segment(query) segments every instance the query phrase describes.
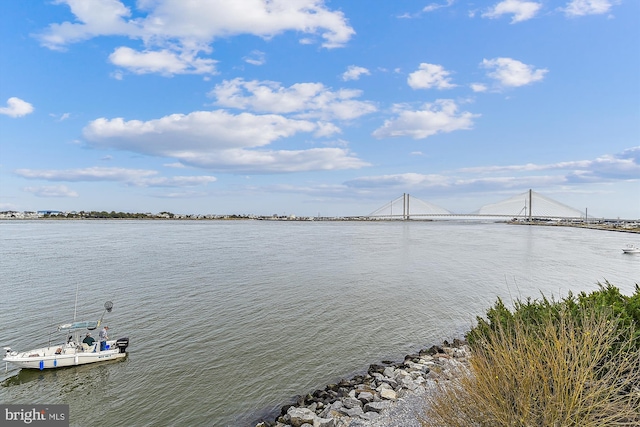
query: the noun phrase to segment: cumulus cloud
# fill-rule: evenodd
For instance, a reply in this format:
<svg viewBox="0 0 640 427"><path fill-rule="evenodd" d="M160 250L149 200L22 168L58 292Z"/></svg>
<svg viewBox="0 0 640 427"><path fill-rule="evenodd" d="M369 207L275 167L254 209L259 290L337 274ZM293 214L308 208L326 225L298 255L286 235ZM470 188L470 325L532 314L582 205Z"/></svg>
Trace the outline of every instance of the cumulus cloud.
<svg viewBox="0 0 640 427"><path fill-rule="evenodd" d="M29 179L40 179L50 181L87 182L107 181L114 182L120 182L129 185L144 187L186 187L203 185L217 181L216 177L210 176L182 176L164 177L158 176L158 172L153 170L119 168L115 167L93 167L89 168L58 170L19 169L13 172L17 175ZM62 185L55 188L67 188Z"/></svg>
<svg viewBox="0 0 640 427"><path fill-rule="evenodd" d="M53 50L64 50L66 45L89 39L98 36L125 35L135 37L142 36L141 28L136 21L127 19L131 16L131 10L118 0L58 0L56 4L66 3L78 22L74 23L66 21L60 24L55 23L50 25L47 30L37 36L43 45Z"/></svg>
<svg viewBox="0 0 640 427"><path fill-rule="evenodd" d="M597 183L623 181L631 181L640 182L640 146L630 148L620 153L603 155L591 160L576 160L547 164L530 164L465 168L439 174L405 173L365 176L355 178L344 183L345 187L363 192L395 194L409 190L410 192L428 191L431 196L440 194L449 196L453 192L459 193L485 191L497 192L519 190L534 188L566 187L576 183Z"/></svg>
<svg viewBox="0 0 640 427"><path fill-rule="evenodd" d="M496 80L500 86L507 87L517 87L527 85L542 80L548 71L547 69L535 69L532 65L528 65L516 60L509 58L496 58L492 59L484 59L480 65L489 70L488 76Z"/></svg>
<svg viewBox="0 0 640 427"><path fill-rule="evenodd" d="M332 124L293 119L274 114L258 115L247 113L235 115L223 110L210 111L199 111L188 114L175 114L147 121L99 118L86 125L83 133L89 145L96 148L119 149L153 156L173 158L184 164L210 169L261 173L266 171L285 172L308 170L325 170L363 167L367 164L360 160L347 150L327 148L302 150L267 150L263 148L276 141L302 133L328 134L336 131Z"/></svg>
<svg viewBox="0 0 640 427"><path fill-rule="evenodd" d="M553 171L566 171L566 175L575 180L592 181L613 180L640 180L640 146L627 149L620 153L603 155L591 160L577 160L544 164L535 164L531 163L515 165L478 167L459 169L462 173L481 174L522 173L548 172Z"/></svg>
<svg viewBox="0 0 640 427"><path fill-rule="evenodd" d="M377 192L387 190L396 191L410 189L414 191L428 190L431 195L444 194L449 195L453 191L458 192L495 191L508 190L516 188L526 188L562 184L566 183L566 178L562 176L527 175L519 176L494 176L466 177L453 174L435 174L403 173L375 176L366 176L347 181L345 185L350 188L365 189Z"/></svg>
<svg viewBox="0 0 640 427"><path fill-rule="evenodd" d="M305 150L262 150L230 149L212 153L194 153L184 154L179 157L181 161L190 165L201 168L242 173L289 173L293 172L337 170L348 169L357 169L370 165L351 154L349 150L340 148L314 148Z"/></svg>
<svg viewBox="0 0 640 427"><path fill-rule="evenodd" d="M157 174L157 171L135 169L100 167L91 167L93 168L58 170L45 170L19 169L14 172L19 176L29 179L41 179L53 181L136 181Z"/></svg>
<svg viewBox="0 0 640 427"><path fill-rule="evenodd" d="M215 73L215 61L211 59L196 58L192 52L175 52L165 49L157 51L147 51L139 52L128 47L118 47L109 57L110 61L115 65L128 69L137 74L159 73L163 75L184 74L211 74Z"/></svg>
<svg viewBox="0 0 640 427"><path fill-rule="evenodd" d="M0 114L7 115L11 117L21 117L29 114L34 111L34 107L29 103L19 98L15 97L10 97L7 101L7 107L0 107Z"/></svg>
<svg viewBox="0 0 640 427"><path fill-rule="evenodd" d="M627 149L620 153L604 155L585 163L581 170L583 172L575 175L580 180L597 181L601 181L602 179L613 180L627 180L640 181L640 146Z"/></svg>
<svg viewBox="0 0 640 427"><path fill-rule="evenodd" d="M513 15L511 24L524 21L534 17L542 7L542 3L520 0L505 0L498 3L481 15L482 17L489 18L498 18L504 15Z"/></svg>
<svg viewBox="0 0 640 427"><path fill-rule="evenodd" d="M392 187L403 188L414 188L418 187L425 188L435 186L445 186L451 184L451 178L443 175L433 174L406 173L400 174L392 174L376 176L369 176L361 177L345 182L348 187L369 188Z"/></svg>
<svg viewBox="0 0 640 427"><path fill-rule="evenodd" d="M567 16L574 16L595 15L608 13L615 2L608 0L573 0L569 2L564 10Z"/></svg>
<svg viewBox="0 0 640 427"><path fill-rule="evenodd" d="M485 92L489 89L488 88L485 84L479 83L472 83L470 86L474 93L475 92Z"/></svg>
<svg viewBox="0 0 640 427"><path fill-rule="evenodd" d="M342 78L344 81L353 80L357 80L363 75L370 75L370 71L366 68L353 65L352 65L348 67L347 71L342 74Z"/></svg>
<svg viewBox="0 0 640 427"><path fill-rule="evenodd" d="M23 188L23 191L33 194L38 197L74 197L72 198L78 197L78 193L74 191L63 185L57 186L42 186L34 187L32 186Z"/></svg>
<svg viewBox="0 0 640 427"><path fill-rule="evenodd" d="M226 80L215 86L209 95L216 98L216 105L224 107L255 111L261 113L293 114L298 118L329 120L333 119L344 120L350 120L376 111L376 107L372 102L355 100L362 94L360 90L344 89L332 91L320 83L298 83L288 87L282 87L280 83L267 81L246 81L240 78Z"/></svg>
<svg viewBox="0 0 640 427"><path fill-rule="evenodd" d="M402 106L397 107L397 117L390 120L386 120L383 126L375 130L372 135L376 138L399 137L405 136L415 139L424 139L435 134L452 132L458 130L467 130L473 128L473 120L481 115L465 112L458 112L458 107L454 101L447 99L425 104L420 110L414 111Z"/></svg>
<svg viewBox="0 0 640 427"><path fill-rule="evenodd" d="M75 22L53 23L37 36L43 45L51 49L63 50L70 44L101 36L120 36L142 41L145 49L138 51L126 46L118 47L109 58L114 64L137 73L159 72L166 75L181 73L213 73L215 61L199 56L211 52L211 45L216 39L244 34L252 35L268 39L289 30L305 35L304 43L312 42L314 36L320 36L324 48L342 47L356 32L349 26L342 12L329 10L322 0L222 0L207 2L186 2L178 0L137 1L135 14L119 0L58 0L68 6L75 17Z"/></svg>
<svg viewBox="0 0 640 427"><path fill-rule="evenodd" d="M446 71L441 65L425 63L421 63L418 70L409 74L407 82L410 87L414 89L428 89L432 88L441 89L447 89L455 87L457 86L451 83L450 72Z"/></svg>
<svg viewBox="0 0 640 427"><path fill-rule="evenodd" d="M132 120L126 121L122 118L108 119L102 118L92 121L82 132L92 146L99 148L117 148L147 154L173 157L187 150L206 151L243 147L257 147L267 145L278 139L291 136L299 132L311 132L316 130L316 125L310 121L288 119L278 115L257 115L246 113L234 115L222 110L214 111L198 111L187 114L175 114L147 121Z"/></svg>

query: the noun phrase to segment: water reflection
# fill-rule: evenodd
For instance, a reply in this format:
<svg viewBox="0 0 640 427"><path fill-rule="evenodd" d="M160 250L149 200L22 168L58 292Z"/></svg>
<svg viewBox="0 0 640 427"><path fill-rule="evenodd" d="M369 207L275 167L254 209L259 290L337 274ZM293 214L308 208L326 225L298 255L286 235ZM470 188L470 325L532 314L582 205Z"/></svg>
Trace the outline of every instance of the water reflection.
<svg viewBox="0 0 640 427"><path fill-rule="evenodd" d="M25 369L20 369L17 374L9 377L0 383L0 387L9 387L22 385L34 382L40 382L44 385L58 385L61 394L73 392L89 386L108 381L110 373L109 365L127 363L127 358L124 359L116 360L102 362L98 364L92 364L54 369L43 370Z"/></svg>

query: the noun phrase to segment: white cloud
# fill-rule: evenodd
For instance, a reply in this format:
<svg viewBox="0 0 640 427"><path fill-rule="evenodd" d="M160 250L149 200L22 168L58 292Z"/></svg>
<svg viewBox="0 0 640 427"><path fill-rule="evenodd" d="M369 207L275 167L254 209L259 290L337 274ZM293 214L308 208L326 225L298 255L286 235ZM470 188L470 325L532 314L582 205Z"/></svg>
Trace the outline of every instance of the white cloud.
<svg viewBox="0 0 640 427"><path fill-rule="evenodd" d="M140 180L134 184L139 186L150 187L188 187L204 185L217 181L217 178L213 176L174 176L172 177L152 177Z"/></svg>
<svg viewBox="0 0 640 427"><path fill-rule="evenodd" d="M307 133L315 132L324 135L337 132L332 124L291 119L278 115L257 115L246 113L234 115L222 110L194 112L186 115L176 114L144 122L136 120L125 121L121 118L110 119L102 118L93 121L82 131L90 146L97 148L119 149L148 155L173 158L184 164L216 170L254 172L284 172L310 170L324 170L362 167L368 165L344 149L327 148L302 150L283 150L277 151L260 149L280 139L290 137L302 132Z"/></svg>
<svg viewBox="0 0 640 427"><path fill-rule="evenodd" d="M614 2L607 0L573 0L569 2L564 10L568 16L578 16L591 15L604 14L609 12Z"/></svg>
<svg viewBox="0 0 640 427"><path fill-rule="evenodd" d="M49 181L92 182L103 181L120 182L130 185L145 187L188 187L208 184L217 180L214 176L183 176L163 177L157 176L159 172L152 170L131 169L112 167L92 167L82 169L50 170L19 169L13 172L17 175L29 179L41 179ZM65 189L66 187L60 186L58 187L29 187L32 188Z"/></svg>
<svg viewBox="0 0 640 427"><path fill-rule="evenodd" d="M357 80L359 79L361 75L370 75L370 71L366 68L353 65L352 65L348 67L347 72L343 73L342 78L344 81L353 80Z"/></svg>
<svg viewBox="0 0 640 427"><path fill-rule="evenodd" d="M19 98L15 97L12 97L7 100L7 107L0 107L0 114L7 115L11 117L21 117L29 114L34 111L33 105Z"/></svg>
<svg viewBox="0 0 640 427"><path fill-rule="evenodd" d="M139 52L127 47L119 47L108 57L113 64L129 70L137 74L157 73L165 75L182 74L211 74L215 73L215 65L216 61L210 59L196 58L193 53L185 52L178 53L167 50L151 51Z"/></svg>
<svg viewBox="0 0 640 427"><path fill-rule="evenodd" d="M476 92L486 92L488 89L486 85L485 84L477 83L472 83L470 86L473 91Z"/></svg>
<svg viewBox="0 0 640 427"><path fill-rule="evenodd" d="M316 122L317 129L314 133L314 137L328 137L337 134L341 133L341 129L333 123L327 122Z"/></svg>
<svg viewBox="0 0 640 427"><path fill-rule="evenodd" d="M482 14L482 17L491 18L498 18L504 15L513 15L511 24L524 21L534 17L542 7L542 3L520 0L505 0L498 3L486 12Z"/></svg>
<svg viewBox="0 0 640 427"><path fill-rule="evenodd" d="M403 173L357 177L344 183L346 187L364 191L382 192L413 191L428 190L431 195L443 194L448 196L453 193L474 193L480 191L511 191L515 189L550 188L561 186L565 189L574 188L571 184L600 183L640 182L640 146L627 149L620 153L604 155L592 160L579 160L545 164L529 164L502 166L489 166L460 169L441 174Z"/></svg>
<svg viewBox="0 0 640 427"><path fill-rule="evenodd" d="M376 106L371 102L352 99L361 95L361 91L352 89L330 90L320 83L297 83L287 88L280 85L280 83L267 81L246 81L240 78L226 80L215 86L209 95L216 98L216 105L229 108L246 109L262 113L293 114L298 118L329 120L333 119L344 120L350 120L377 111Z"/></svg>
<svg viewBox="0 0 640 427"><path fill-rule="evenodd" d="M473 128L473 119L479 117L480 115L467 112L457 112L458 108L454 101L445 99L426 104L420 110L414 111L407 110L403 107L399 107L399 113L397 118L385 121L383 126L375 130L372 134L375 138L400 137L406 136L415 139L424 139L435 134L452 132L458 130L467 130Z"/></svg>
<svg viewBox="0 0 640 427"><path fill-rule="evenodd" d="M257 66L264 65L266 62L266 55L264 52L257 50L253 50L250 54L250 55L244 58L245 62L249 63L249 64Z"/></svg>
<svg viewBox="0 0 640 427"><path fill-rule="evenodd" d="M34 194L38 197L78 197L78 193L74 191L63 185L57 186L50 186L28 187L23 188L23 191Z"/></svg>
<svg viewBox="0 0 640 427"><path fill-rule="evenodd" d="M346 149L334 148L313 148L305 150L257 150L235 149L224 150L214 153L191 153L180 156L181 161L193 166L209 169L234 172L261 173L280 173L301 172L317 170L328 170L357 169L370 165L356 157Z"/></svg>
<svg viewBox="0 0 640 427"><path fill-rule="evenodd" d="M410 87L414 89L428 89L430 88L445 89L456 87L456 85L451 83L449 75L451 74L440 65L425 63L420 63L419 70L409 74L407 82Z"/></svg>
<svg viewBox="0 0 640 427"><path fill-rule="evenodd" d="M127 182L136 181L157 174L157 171L135 169L100 167L94 167L90 168L61 170L43 170L21 169L16 170L15 174L28 179L41 179L53 181L123 181Z"/></svg>
<svg viewBox="0 0 640 427"><path fill-rule="evenodd" d="M58 114L50 113L49 116L53 118L57 119L57 121L61 122L70 118L72 114L68 113L64 113L59 115Z"/></svg>
<svg viewBox="0 0 640 427"><path fill-rule="evenodd" d="M408 173L396 174L374 176L368 176L356 178L345 183L348 187L353 187L366 188L364 187L377 188L383 187L414 188L418 187L425 188L436 186L446 186L451 184L451 178L444 175L432 174Z"/></svg>
<svg viewBox="0 0 640 427"><path fill-rule="evenodd" d="M453 4L455 0L446 0L446 4L432 3L426 6L421 10L426 13L435 11L435 10L453 5Z"/></svg>
<svg viewBox="0 0 640 427"><path fill-rule="evenodd" d="M172 163L167 163L162 166L164 166L170 168L174 168L183 169L187 167L183 164L179 162L174 162Z"/></svg>
<svg viewBox="0 0 640 427"><path fill-rule="evenodd" d="M563 175L549 176L510 176L472 177L468 178L455 175L408 173L361 177L345 182L346 186L362 190L366 189L378 192L388 190L394 191L410 189L412 192L424 190L428 190L430 194L446 194L483 191L494 191L511 190L515 188L526 188L565 184L567 180Z"/></svg>
<svg viewBox="0 0 640 427"><path fill-rule="evenodd" d="M501 86L508 87L517 87L527 85L542 80L548 71L547 69L534 69L533 65L528 65L516 60L509 58L495 58L490 60L484 59L481 66L490 70L488 76L498 81Z"/></svg>
<svg viewBox="0 0 640 427"><path fill-rule="evenodd" d="M559 162L547 164L535 164L531 163L514 165L474 167L460 169L460 172L475 174L491 174L531 172L567 171L567 176L574 180L588 180L595 179L599 181L606 180L633 180L640 181L640 146L627 149L620 153L603 155L592 160L579 160Z"/></svg>
<svg viewBox="0 0 640 427"><path fill-rule="evenodd" d="M134 20L127 20L131 15L131 11L118 0L57 0L55 4L67 3L79 23L64 22L60 24L55 23L50 25L48 30L39 35L42 44L51 49L58 50L63 50L66 45L89 39L97 36L124 35L134 37L138 37L143 34L138 22Z"/></svg>
<svg viewBox="0 0 640 427"><path fill-rule="evenodd" d="M253 35L267 39L287 31L296 32L307 36L300 43L312 43L312 36L320 36L324 48L342 47L356 33L348 24L342 12L329 10L321 0L227 0L186 2L179 0L142 0L137 2L136 18L131 9L118 0L59 0L55 3L68 5L75 16L75 22L53 23L38 36L42 44L52 49L64 50L67 45L100 36L123 36L144 43L144 49L137 51L131 47L121 46L111 54L110 59L117 65L137 73L159 72L166 75L181 73L212 73L215 61L201 57L201 53L210 54L212 44L216 39L244 34ZM252 61L261 61L253 57Z"/></svg>
<svg viewBox="0 0 640 427"><path fill-rule="evenodd" d="M317 130L317 125L309 121L288 119L278 115L255 115L248 113L234 115L222 110L198 111L187 114L174 114L145 122L137 120L126 121L121 118L108 119L102 118L92 121L82 132L92 146L100 148L115 148L148 154L173 157L188 150L209 151L242 147L257 147L267 145L278 139L292 136L299 132L312 132Z"/></svg>

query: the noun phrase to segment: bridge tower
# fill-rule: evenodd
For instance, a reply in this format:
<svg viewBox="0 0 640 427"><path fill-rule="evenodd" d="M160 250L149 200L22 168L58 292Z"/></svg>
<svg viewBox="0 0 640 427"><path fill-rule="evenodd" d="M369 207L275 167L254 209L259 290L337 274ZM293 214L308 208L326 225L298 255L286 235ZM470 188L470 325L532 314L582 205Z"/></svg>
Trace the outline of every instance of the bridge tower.
<svg viewBox="0 0 640 427"><path fill-rule="evenodd" d="M368 215L369 217L378 218L408 220L418 217L438 215L451 215L450 211L428 202L423 201L404 192L401 196L390 202Z"/></svg>

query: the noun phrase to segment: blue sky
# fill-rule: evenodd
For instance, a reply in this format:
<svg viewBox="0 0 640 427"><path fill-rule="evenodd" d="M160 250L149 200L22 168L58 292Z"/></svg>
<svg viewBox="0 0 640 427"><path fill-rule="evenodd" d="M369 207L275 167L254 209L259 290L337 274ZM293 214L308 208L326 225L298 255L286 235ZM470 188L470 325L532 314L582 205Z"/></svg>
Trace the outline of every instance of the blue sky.
<svg viewBox="0 0 640 427"><path fill-rule="evenodd" d="M0 210L93 210L203 214L366 215L405 193L457 213L468 213L531 189L596 217L640 219L640 2L633 0L492 0L470 2L459 0L330 1L312 0L79 0L25 1L0 1Z"/></svg>

